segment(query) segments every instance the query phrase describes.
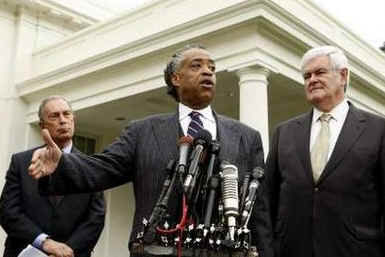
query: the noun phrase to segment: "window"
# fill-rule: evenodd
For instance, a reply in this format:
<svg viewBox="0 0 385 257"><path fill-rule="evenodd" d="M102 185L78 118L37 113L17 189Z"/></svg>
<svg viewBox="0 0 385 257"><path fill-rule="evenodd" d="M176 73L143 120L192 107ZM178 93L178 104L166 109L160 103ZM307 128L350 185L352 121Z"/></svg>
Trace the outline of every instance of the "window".
<svg viewBox="0 0 385 257"><path fill-rule="evenodd" d="M73 138L73 142L75 147L80 151L88 155L94 154L95 153L96 139L78 135L75 135Z"/></svg>

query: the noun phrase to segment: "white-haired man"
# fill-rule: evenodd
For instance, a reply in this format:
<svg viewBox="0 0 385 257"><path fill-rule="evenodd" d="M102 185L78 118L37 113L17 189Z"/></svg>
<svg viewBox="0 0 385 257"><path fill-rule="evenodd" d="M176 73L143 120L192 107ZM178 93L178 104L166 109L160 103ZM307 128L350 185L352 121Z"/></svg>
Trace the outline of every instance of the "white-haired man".
<svg viewBox="0 0 385 257"><path fill-rule="evenodd" d="M382 226L383 221L385 178L384 174L385 160L385 119L358 109L344 98L348 80L347 58L341 50L332 46L324 46L310 49L302 59L301 68L304 80L304 87L307 100L313 107L309 112L285 122L277 127L267 162L267 181L272 222L275 233L274 237L276 256L285 257L363 257L385 256Z"/></svg>

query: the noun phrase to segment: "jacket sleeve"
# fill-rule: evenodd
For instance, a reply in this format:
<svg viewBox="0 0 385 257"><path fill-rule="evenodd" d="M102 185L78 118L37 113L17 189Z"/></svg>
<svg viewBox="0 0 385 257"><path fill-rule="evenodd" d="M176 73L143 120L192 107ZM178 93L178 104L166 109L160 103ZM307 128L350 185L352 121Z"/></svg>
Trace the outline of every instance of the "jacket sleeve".
<svg viewBox="0 0 385 257"><path fill-rule="evenodd" d="M250 217L249 227L252 233L252 244L257 246L259 256L264 257L273 257L272 238L272 231L267 198L265 194L265 185L263 179L259 188L259 193L255 202L251 218ZM259 133L257 132L254 138L254 142L251 146L250 153L252 163L251 167L259 167L264 168L264 154L263 150L262 141Z"/></svg>
<svg viewBox="0 0 385 257"><path fill-rule="evenodd" d="M102 192L92 193L90 200L88 208L88 212L81 223L71 235L66 243L74 250L76 256L76 252L91 252L95 246L104 226L105 214L105 205L104 196Z"/></svg>
<svg viewBox="0 0 385 257"><path fill-rule="evenodd" d="M27 216L23 210L21 181L20 172L28 172L20 167L21 160L17 160L14 154L11 159L11 163L6 175L6 181L0 199L0 224L8 235L9 236L27 242L32 243L37 236L43 232L40 227Z"/></svg>
<svg viewBox="0 0 385 257"><path fill-rule="evenodd" d="M39 190L43 195L52 194L62 194L77 193L96 192L101 191L124 184L131 180L133 176L132 172L135 167L135 160L138 131L134 126L128 126L124 132L110 145L101 153L90 156L80 153L62 154L59 164L55 172L50 176L45 177L39 180Z"/></svg>

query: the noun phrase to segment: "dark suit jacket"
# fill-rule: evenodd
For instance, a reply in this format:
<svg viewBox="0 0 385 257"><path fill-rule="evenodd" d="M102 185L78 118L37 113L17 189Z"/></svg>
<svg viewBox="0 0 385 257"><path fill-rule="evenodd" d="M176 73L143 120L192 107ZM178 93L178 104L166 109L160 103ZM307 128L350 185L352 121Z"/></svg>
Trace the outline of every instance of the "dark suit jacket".
<svg viewBox="0 0 385 257"><path fill-rule="evenodd" d="M172 159L176 160L178 156L177 142L181 134L178 118L178 114L166 114L153 116L130 124L115 142L108 146L103 153L90 157L65 154L61 158L58 169L53 175L48 190L47 183L44 191L56 191L61 193L72 192L82 192L102 190L123 184L129 181L133 181L136 203L136 208L131 236L131 242L142 228L141 222L143 217L149 217L160 193L165 176L165 169L168 162ZM218 135L221 147L219 158L230 162L238 166L241 176L251 171L255 166L264 166L264 159L261 139L258 132L234 120L216 115ZM261 202L255 208L255 214L250 226L254 234L254 238L258 243L259 249L262 257L272 256L270 225L267 213L267 206ZM170 208L177 209L174 198ZM80 172L74 173L70 171L75 169ZM43 179L41 185L45 184Z"/></svg>
<svg viewBox="0 0 385 257"><path fill-rule="evenodd" d="M76 257L84 257L89 256L95 245L99 237L104 225L105 208L104 205L104 195L100 193L70 195L63 197L56 203L47 196L41 196L38 191L38 182L28 175L28 171L33 151L38 148L19 153L13 155L6 177L6 182L0 200L0 223L7 234L5 245L4 257L16 257L23 248L32 243L37 236L41 233L46 233L54 240L65 243L73 249ZM80 152L75 149L74 152Z"/></svg>
<svg viewBox="0 0 385 257"><path fill-rule="evenodd" d="M349 111L333 152L318 182L313 182L309 149L310 131L312 116L311 112L288 121L278 127L274 136L272 147L267 162L267 180L277 256L284 257L376 257L385 256L382 226L384 210L385 168L385 119L358 109L349 103Z"/></svg>

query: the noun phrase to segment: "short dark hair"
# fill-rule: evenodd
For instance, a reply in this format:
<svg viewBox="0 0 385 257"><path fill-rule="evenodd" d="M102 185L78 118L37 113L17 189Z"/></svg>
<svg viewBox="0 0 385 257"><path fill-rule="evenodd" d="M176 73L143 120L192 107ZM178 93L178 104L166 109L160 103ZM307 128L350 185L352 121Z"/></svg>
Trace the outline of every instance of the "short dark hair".
<svg viewBox="0 0 385 257"><path fill-rule="evenodd" d="M68 100L64 97L59 95L52 95L47 97L42 100L39 106L38 113L40 123L42 123L44 121L43 118L43 111L45 107L45 105L49 102L53 100L59 99L63 100L67 103L70 108L71 112L72 111L72 107Z"/></svg>
<svg viewBox="0 0 385 257"><path fill-rule="evenodd" d="M181 63L184 58L183 53L191 49L202 49L206 50L206 49L203 45L199 44L189 44L180 49L174 54L173 55L171 59L167 64L166 68L164 70L164 79L166 83L167 87L167 94L171 95L178 103L179 101L179 97L177 93L176 89L172 82L172 78L173 74L177 72L179 70L180 66Z"/></svg>

